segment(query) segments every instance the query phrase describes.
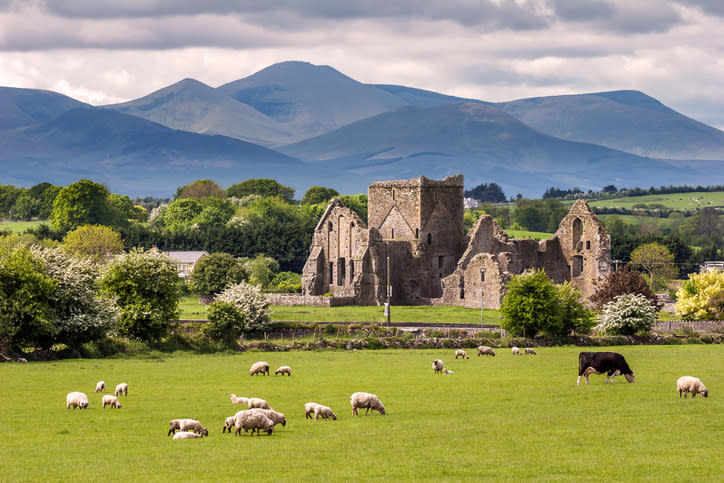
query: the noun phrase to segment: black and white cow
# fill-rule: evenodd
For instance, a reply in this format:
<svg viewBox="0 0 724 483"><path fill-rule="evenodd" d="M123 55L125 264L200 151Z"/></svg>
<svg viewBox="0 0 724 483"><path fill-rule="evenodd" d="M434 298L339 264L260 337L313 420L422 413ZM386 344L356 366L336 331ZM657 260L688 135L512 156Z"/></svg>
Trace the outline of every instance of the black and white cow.
<svg viewBox="0 0 724 483"><path fill-rule="evenodd" d="M634 374L626 362L623 356L617 353L609 352L581 352L579 355L579 367L577 385L580 385L581 376L584 376L587 384L590 384L589 379L589 374L607 374L605 382L609 382L609 377L611 384L616 375L624 375L629 383L634 382Z"/></svg>

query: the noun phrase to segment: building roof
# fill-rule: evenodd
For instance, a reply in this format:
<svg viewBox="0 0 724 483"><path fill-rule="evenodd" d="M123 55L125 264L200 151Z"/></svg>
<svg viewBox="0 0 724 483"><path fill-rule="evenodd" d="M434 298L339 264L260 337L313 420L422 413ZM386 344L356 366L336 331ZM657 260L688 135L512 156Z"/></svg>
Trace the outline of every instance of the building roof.
<svg viewBox="0 0 724 483"><path fill-rule="evenodd" d="M209 255L209 253L205 251L167 251L168 256L178 263L188 263L195 264L198 260L204 256Z"/></svg>

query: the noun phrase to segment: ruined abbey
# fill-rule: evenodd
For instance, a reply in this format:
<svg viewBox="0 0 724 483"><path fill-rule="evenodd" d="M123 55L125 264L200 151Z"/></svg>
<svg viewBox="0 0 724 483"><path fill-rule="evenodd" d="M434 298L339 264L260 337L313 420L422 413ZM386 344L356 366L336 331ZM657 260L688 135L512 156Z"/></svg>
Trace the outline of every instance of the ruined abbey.
<svg viewBox="0 0 724 483"><path fill-rule="evenodd" d="M438 180L421 177L410 180L378 182L368 187L368 225L354 212L337 199L331 201L315 229L309 257L302 272L302 290L305 295L331 294L361 305L381 305L389 299L394 305L459 305L471 307L499 308L507 282L512 276L530 269L543 269L555 283L570 281L587 297L595 291L597 282L610 271L610 238L584 199L575 202L553 237L546 240L510 239L489 215L483 215L466 235L463 220L463 175Z"/></svg>

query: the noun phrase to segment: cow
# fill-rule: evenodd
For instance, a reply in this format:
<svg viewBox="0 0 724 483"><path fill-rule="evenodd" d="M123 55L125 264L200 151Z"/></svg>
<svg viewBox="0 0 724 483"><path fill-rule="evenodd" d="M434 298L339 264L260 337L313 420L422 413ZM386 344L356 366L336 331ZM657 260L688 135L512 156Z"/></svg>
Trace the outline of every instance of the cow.
<svg viewBox="0 0 724 483"><path fill-rule="evenodd" d="M587 384L590 384L589 379L589 374L607 374L605 382L609 382L609 377L611 384L616 375L623 375L629 383L634 383L634 374L621 354L610 352L581 352L579 355L579 367L577 385L580 385L581 376L584 376Z"/></svg>

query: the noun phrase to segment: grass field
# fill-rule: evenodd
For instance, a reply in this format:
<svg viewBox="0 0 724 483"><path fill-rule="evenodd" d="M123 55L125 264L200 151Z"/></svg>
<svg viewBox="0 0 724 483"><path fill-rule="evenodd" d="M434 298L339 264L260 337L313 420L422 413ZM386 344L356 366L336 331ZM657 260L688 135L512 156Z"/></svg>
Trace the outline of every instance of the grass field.
<svg viewBox="0 0 724 483"><path fill-rule="evenodd" d="M0 221L0 231L9 231L12 233L17 233L17 234L25 232L28 228L36 228L40 225L44 223L48 224L48 221Z"/></svg>
<svg viewBox="0 0 724 483"><path fill-rule="evenodd" d="M200 355L174 354L141 359L72 360L22 364L0 364L0 404L5 436L0 448L0 479L7 481L123 480L128 481L209 480L304 480L384 480L427 481L483 479L705 481L722 481L724 440L724 350L721 345L637 346L611 348L624 355L636 374L636 383L629 384L620 376L613 385L604 385L602 376L592 376L592 385L575 387L578 348L540 348L537 356L515 357L502 350L497 357L455 360L451 350L390 351L342 351ZM271 436L235 436L221 433L224 419L241 408L229 402L228 393L265 398L288 418L286 427L278 427ZM170 418L196 417L210 429L208 439L173 441L166 435ZM351 416L349 394L360 390L376 393L386 406L387 415ZM130 390L120 410L101 409L95 383L102 378L110 388L127 381ZM711 397L681 400L674 389L677 377L688 374L700 377L710 389ZM267 360L273 369L285 363L293 368L293 376L249 377L247 370L255 360ZM303 405L312 400L333 407L339 420L313 421L304 419ZM87 411L65 409L65 394L76 389L87 393L92 404ZM434 375L430 366L433 358L442 358L454 375Z"/></svg>
<svg viewBox="0 0 724 483"><path fill-rule="evenodd" d="M589 201L589 205L593 207L623 207L631 209L635 204L660 204L672 209L683 210L685 209L690 210L698 208L713 207L724 207L724 191L719 191L715 192L704 192L678 193L617 198L605 200ZM695 197L699 202L695 201Z"/></svg>
<svg viewBox="0 0 724 483"><path fill-rule="evenodd" d="M551 238L555 235L551 233L537 232L522 230L511 230L509 229L505 232L512 238L516 238L529 239L542 240Z"/></svg>

